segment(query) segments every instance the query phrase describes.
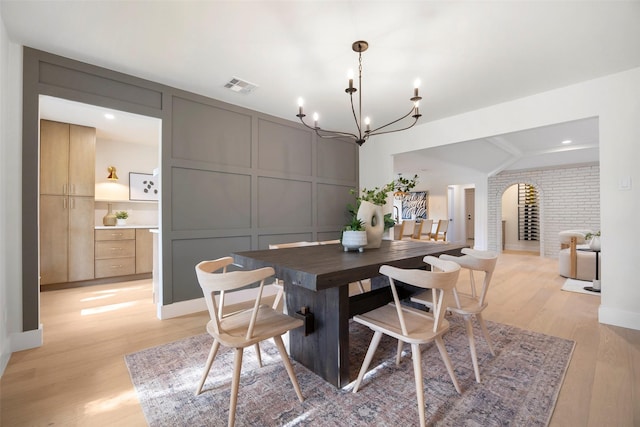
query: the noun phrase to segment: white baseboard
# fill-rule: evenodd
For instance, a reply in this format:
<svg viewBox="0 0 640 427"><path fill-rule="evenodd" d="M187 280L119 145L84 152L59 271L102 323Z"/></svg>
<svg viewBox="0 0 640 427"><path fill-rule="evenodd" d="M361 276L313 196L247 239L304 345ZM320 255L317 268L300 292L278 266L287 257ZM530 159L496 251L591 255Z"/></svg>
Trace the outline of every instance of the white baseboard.
<svg viewBox="0 0 640 427"><path fill-rule="evenodd" d="M157 317L162 320L200 312L208 310L204 298L192 299L194 300L183 301L167 305L157 305ZM250 288L226 294L225 300L225 304L232 304L256 298L257 288ZM278 293L278 289L272 285L265 285L263 289L263 297Z"/></svg>
<svg viewBox="0 0 640 427"><path fill-rule="evenodd" d="M38 329L24 332L16 333L12 333L10 337L10 346L11 352L15 352L39 347L43 345L43 326L44 325L40 324Z"/></svg>
<svg viewBox="0 0 640 427"><path fill-rule="evenodd" d="M162 320L168 319L181 316L199 312L207 310L206 304L204 298L189 300L166 305L157 304L157 317Z"/></svg>
<svg viewBox="0 0 640 427"><path fill-rule="evenodd" d="M640 313L627 311L605 307L601 305L598 312L599 320L600 323L632 329L636 330L640 330Z"/></svg>

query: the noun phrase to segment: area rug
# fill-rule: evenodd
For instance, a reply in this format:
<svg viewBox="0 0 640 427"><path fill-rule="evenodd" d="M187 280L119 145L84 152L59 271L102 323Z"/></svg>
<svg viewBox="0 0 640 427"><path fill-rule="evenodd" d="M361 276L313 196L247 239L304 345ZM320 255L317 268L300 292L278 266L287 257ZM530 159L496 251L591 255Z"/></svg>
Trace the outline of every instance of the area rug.
<svg viewBox="0 0 640 427"><path fill-rule="evenodd" d="M567 279L561 289L565 291L580 293L593 295L600 296L600 292L595 292L583 289L585 287L589 287L594 285L591 281L585 281L573 279Z"/></svg>
<svg viewBox="0 0 640 427"><path fill-rule="evenodd" d="M478 329L475 333L482 383L476 383L469 353L468 342L462 322L451 317L451 331L443 337L463 393L457 395L435 345L421 346L427 423L442 426L548 426L574 347L574 342L497 323L487 322L497 355L492 357ZM395 366L396 341L384 336L358 393L352 393L353 382L343 389L337 389L298 363L292 362L305 400L300 404L279 357L275 345L268 341L261 344L264 367L259 369L253 348L245 350L236 417L236 426L418 426L418 414L410 347L405 345L401 366ZM193 396L213 339L203 334L125 356L125 361L149 426L224 426L227 422L233 359L233 351L221 348L200 396ZM356 378L372 335L370 329L350 321L350 370L352 382Z"/></svg>

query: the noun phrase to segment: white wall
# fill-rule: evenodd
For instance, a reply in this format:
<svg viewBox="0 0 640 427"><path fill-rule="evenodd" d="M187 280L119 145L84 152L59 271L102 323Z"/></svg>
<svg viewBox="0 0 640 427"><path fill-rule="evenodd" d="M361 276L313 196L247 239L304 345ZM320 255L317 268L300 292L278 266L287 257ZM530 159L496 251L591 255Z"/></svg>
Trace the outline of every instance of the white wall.
<svg viewBox="0 0 640 427"><path fill-rule="evenodd" d="M489 179L489 193L496 196L489 199L489 221L499 221L498 211L504 212L504 205L500 209L499 204L505 199L501 194L503 189L514 183L525 183L534 184L539 191L540 201L540 250L543 256L557 258L560 247L558 233L563 230L576 229L591 229L595 231L600 230L600 174L598 165L509 172L501 173ZM489 247L496 248L499 238L496 233L490 232Z"/></svg>
<svg viewBox="0 0 640 427"><path fill-rule="evenodd" d="M360 148L360 185L366 187L390 181L393 177L392 155L430 147L459 142L590 117L598 117L600 132L600 196L603 258L602 263L602 293L599 317L601 322L640 330L640 287L635 283L640 275L640 265L637 261L637 236L640 232L640 223L637 219L637 213L640 209L640 169L636 166L640 155L640 127L637 122L640 115L640 68L546 92L420 125L402 133L379 136ZM488 202L487 178L476 184L476 235L483 230L485 237L490 227L494 229L500 224L489 224L486 213ZM631 189L624 189L622 184L631 181Z"/></svg>
<svg viewBox="0 0 640 427"><path fill-rule="evenodd" d="M448 174L435 173L429 171L428 165L424 165L427 170L407 171L400 171L406 175L418 174L418 183L414 191L429 191L429 218L434 220L434 224L439 219L453 219L449 226L447 240L463 244L466 240L465 231L464 188L474 188L486 180L486 176L474 170L447 163ZM478 221L486 222L486 207L481 207L479 212L475 212L475 247L479 249L486 249L486 227L478 227ZM453 187L456 211L452 213L448 212L448 190L449 186ZM377 138L370 143L387 144ZM476 193L476 209L478 209L478 202ZM361 160L363 152L361 148ZM439 160L440 165L444 163ZM481 193L481 197L486 193Z"/></svg>
<svg viewBox="0 0 640 427"><path fill-rule="evenodd" d="M131 225L158 226L159 222L159 206L157 202L151 203L129 202L129 172L152 174L154 169L160 164L160 154L159 147L160 141L156 141L155 145L151 143L136 143L108 140L98 138L96 142L96 157L95 161L96 185L95 225L102 225L104 217L109 209L106 200L120 201L112 204L112 211L126 210L129 214L126 224ZM115 166L117 170L118 182L107 180L109 166ZM158 181L161 176L157 176Z"/></svg>
<svg viewBox="0 0 640 427"><path fill-rule="evenodd" d="M96 156L95 160L96 188L95 199L100 200L129 200L129 173L132 172L152 174L154 169L160 165L160 154L159 147L160 141L156 141L154 145L146 143L136 143L108 140L97 138L96 143ZM109 166L116 166L118 178L117 182L107 180Z"/></svg>
<svg viewBox="0 0 640 427"><path fill-rule="evenodd" d="M22 48L9 40L4 25L0 19L0 353L0 374L3 372L11 352L20 349L20 335L22 328L21 232L21 147L21 126Z"/></svg>
<svg viewBox="0 0 640 427"><path fill-rule="evenodd" d="M8 135L6 131L6 127L8 119L6 109L7 109L6 94L8 90L8 80L7 76L8 66L8 42L4 23L0 19L0 273L0 307L0 376L4 370L10 356L9 341L9 337L7 331L7 299L6 295L7 291L6 256L8 248L6 236L7 224L7 205L5 199L5 195L7 192L7 179L6 175L7 165L7 157L5 153L8 143Z"/></svg>

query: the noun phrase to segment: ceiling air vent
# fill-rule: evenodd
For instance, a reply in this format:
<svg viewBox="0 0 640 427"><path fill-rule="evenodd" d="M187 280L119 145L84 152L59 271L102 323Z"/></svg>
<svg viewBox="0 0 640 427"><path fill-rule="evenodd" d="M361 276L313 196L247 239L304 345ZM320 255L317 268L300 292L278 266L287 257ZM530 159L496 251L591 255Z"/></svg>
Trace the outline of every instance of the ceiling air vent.
<svg viewBox="0 0 640 427"><path fill-rule="evenodd" d="M224 85L224 87L229 89L235 92L245 94L251 93L252 91L258 87L258 85L249 82L238 78L234 76L229 82Z"/></svg>

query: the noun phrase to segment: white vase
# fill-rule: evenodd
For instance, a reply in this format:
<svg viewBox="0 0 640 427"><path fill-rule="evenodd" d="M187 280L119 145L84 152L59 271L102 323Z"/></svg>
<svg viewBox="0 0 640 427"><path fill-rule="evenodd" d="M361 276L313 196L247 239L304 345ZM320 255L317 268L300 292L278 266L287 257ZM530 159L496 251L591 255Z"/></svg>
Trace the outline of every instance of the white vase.
<svg viewBox="0 0 640 427"><path fill-rule="evenodd" d="M367 249L380 247L384 231L384 216L382 210L382 206L373 204L373 203L366 201L362 201L357 213L357 218L361 220L364 223L367 236Z"/></svg>
<svg viewBox="0 0 640 427"><path fill-rule="evenodd" d="M593 236L589 243L589 247L594 251L600 251L601 249L601 247L600 236Z"/></svg>
<svg viewBox="0 0 640 427"><path fill-rule="evenodd" d="M349 250L358 250L359 252L363 252L364 248L367 244L367 236L366 231L343 231L341 244L342 243L345 252Z"/></svg>

